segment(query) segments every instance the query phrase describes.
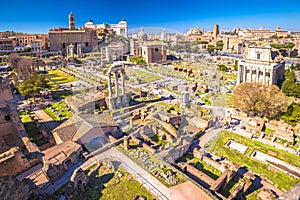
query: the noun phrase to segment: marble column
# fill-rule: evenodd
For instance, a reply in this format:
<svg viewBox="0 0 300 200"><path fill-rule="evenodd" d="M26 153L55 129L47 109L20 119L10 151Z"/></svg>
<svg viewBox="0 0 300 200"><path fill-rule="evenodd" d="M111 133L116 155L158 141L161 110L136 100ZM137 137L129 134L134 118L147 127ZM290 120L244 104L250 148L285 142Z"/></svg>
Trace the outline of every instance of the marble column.
<svg viewBox="0 0 300 200"><path fill-rule="evenodd" d="M260 82L259 81L259 72L260 72L258 67L256 67L256 83Z"/></svg>
<svg viewBox="0 0 300 200"><path fill-rule="evenodd" d="M243 76L243 82L246 82L246 77L247 73L246 75L247 69L246 65L245 67L244 65Z"/></svg>
<svg viewBox="0 0 300 200"><path fill-rule="evenodd" d="M238 71L237 84L240 84L241 82L241 68L243 67L239 66L238 67Z"/></svg>
<svg viewBox="0 0 300 200"><path fill-rule="evenodd" d="M125 95L126 94L125 87L125 71L123 70L121 71L122 75L122 95Z"/></svg>
<svg viewBox="0 0 300 200"><path fill-rule="evenodd" d="M109 98L112 98L112 88L111 79L111 75L109 72L108 77L108 86L109 94Z"/></svg>
<svg viewBox="0 0 300 200"><path fill-rule="evenodd" d="M270 79L269 84L273 84L273 70L271 68L270 73Z"/></svg>
<svg viewBox="0 0 300 200"><path fill-rule="evenodd" d="M266 68L264 68L263 71L263 82L261 83L266 84Z"/></svg>
<svg viewBox="0 0 300 200"><path fill-rule="evenodd" d="M120 96L119 95L119 89L118 85L119 87L118 82L118 71L116 71L115 74L115 87L116 97Z"/></svg>
<svg viewBox="0 0 300 200"><path fill-rule="evenodd" d="M250 84L252 81L252 65L250 68Z"/></svg>

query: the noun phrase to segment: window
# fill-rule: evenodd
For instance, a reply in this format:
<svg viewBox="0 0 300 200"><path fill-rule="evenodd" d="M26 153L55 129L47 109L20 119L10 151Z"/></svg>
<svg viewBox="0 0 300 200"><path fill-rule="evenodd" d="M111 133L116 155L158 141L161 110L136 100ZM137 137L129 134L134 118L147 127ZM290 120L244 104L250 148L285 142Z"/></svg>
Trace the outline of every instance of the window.
<svg viewBox="0 0 300 200"><path fill-rule="evenodd" d="M156 53L158 50L158 48L155 48Z"/></svg>
<svg viewBox="0 0 300 200"><path fill-rule="evenodd" d="M4 117L6 121L9 121L11 119L9 115L7 115Z"/></svg>
<svg viewBox="0 0 300 200"><path fill-rule="evenodd" d="M61 44L63 45L63 48L65 48L65 43Z"/></svg>
<svg viewBox="0 0 300 200"><path fill-rule="evenodd" d="M261 59L261 53L257 53L257 59Z"/></svg>
<svg viewBox="0 0 300 200"><path fill-rule="evenodd" d="M85 46L88 47L89 43L87 42L86 41Z"/></svg>

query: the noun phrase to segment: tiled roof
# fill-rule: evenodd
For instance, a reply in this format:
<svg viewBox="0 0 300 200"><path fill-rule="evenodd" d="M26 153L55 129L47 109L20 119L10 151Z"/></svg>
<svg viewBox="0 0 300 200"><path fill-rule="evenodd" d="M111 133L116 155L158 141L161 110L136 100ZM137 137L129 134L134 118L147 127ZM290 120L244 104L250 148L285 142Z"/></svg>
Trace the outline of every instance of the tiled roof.
<svg viewBox="0 0 300 200"><path fill-rule="evenodd" d="M90 130L95 127L99 128L110 127L117 127L118 125L114 120L110 113L106 112L99 115L89 114L84 114L78 115L76 114L65 122L52 131L55 132L59 137L62 141L77 141L80 137L84 135Z"/></svg>

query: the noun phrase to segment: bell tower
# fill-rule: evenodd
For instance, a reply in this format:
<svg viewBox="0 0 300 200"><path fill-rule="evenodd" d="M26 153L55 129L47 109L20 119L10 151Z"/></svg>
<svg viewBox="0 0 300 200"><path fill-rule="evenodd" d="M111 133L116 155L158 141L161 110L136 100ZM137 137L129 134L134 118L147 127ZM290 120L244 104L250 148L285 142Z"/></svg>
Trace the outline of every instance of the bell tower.
<svg viewBox="0 0 300 200"><path fill-rule="evenodd" d="M72 15L72 11L69 15L69 29L71 30L75 30L75 19L73 13Z"/></svg>

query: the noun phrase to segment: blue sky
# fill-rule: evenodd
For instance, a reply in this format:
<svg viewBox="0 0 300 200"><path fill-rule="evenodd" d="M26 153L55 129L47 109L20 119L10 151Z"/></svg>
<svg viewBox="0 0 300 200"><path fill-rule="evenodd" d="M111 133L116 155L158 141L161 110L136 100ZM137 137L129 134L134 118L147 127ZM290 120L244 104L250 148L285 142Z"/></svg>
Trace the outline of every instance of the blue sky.
<svg viewBox="0 0 300 200"><path fill-rule="evenodd" d="M195 0L175 0L171 1L165 0L90 0L33 0L29 1L13 0L2 0L0 4L1 5L0 20L0 31L9 30L19 31L33 33L47 33L50 28L59 27L68 27L68 15L71 11L75 14L76 27L80 27L91 18L97 23L101 23L105 22L112 23L116 23L124 17L127 21L131 30L142 26L147 27L159 27L173 29L182 32L187 32L190 27L199 27L208 30L212 30L214 24L219 24L221 30L229 30L237 27L242 28L257 28L261 25L265 28L274 29L279 26L283 29L288 30L296 30L300 31L300 1L292 0L287 1L267 0L256 0L222 1L213 0L209 1Z"/></svg>

